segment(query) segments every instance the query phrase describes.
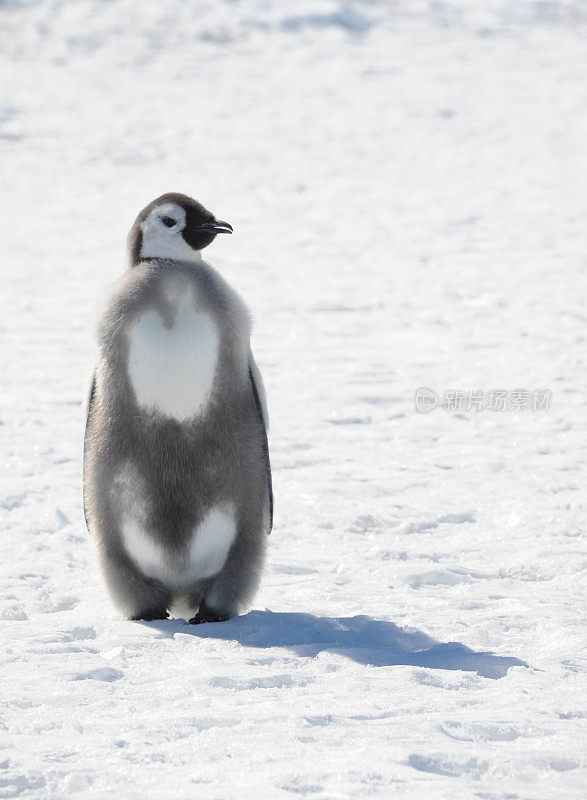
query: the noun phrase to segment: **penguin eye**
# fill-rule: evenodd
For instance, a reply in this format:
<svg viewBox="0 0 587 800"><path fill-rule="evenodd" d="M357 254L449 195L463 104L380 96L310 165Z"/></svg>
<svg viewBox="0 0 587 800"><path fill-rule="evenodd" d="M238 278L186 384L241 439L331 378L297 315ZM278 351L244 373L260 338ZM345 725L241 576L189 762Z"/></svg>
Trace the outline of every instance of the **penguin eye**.
<svg viewBox="0 0 587 800"><path fill-rule="evenodd" d="M162 218L161 216L161 220L165 226L169 227L169 228L174 226L176 224L176 220L172 218L167 216L163 216Z"/></svg>

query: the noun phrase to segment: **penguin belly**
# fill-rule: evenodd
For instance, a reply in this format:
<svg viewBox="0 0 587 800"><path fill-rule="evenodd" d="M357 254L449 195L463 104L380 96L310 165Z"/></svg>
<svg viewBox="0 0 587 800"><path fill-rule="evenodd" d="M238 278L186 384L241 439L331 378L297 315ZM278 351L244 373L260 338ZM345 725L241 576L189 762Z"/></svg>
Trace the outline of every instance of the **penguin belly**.
<svg viewBox="0 0 587 800"><path fill-rule="evenodd" d="M128 332L128 373L138 407L145 411L157 413L180 422L186 422L200 414L206 407L211 397L219 351L219 335L211 316L197 307L192 286L170 284L166 287L170 310L169 316L153 308L147 309L130 325Z"/></svg>
<svg viewBox="0 0 587 800"><path fill-rule="evenodd" d="M169 278L161 285L164 304L161 309L147 307L127 328L128 350L127 371L140 412L189 424L205 412L212 394L219 352L219 335L212 317L198 305L195 287L189 282ZM192 531L181 536L181 544L170 544L174 539L167 530L154 530L151 517L156 498L150 497L146 485L139 474L133 474L131 464L127 464L116 482L121 524L121 536L125 550L137 567L146 577L156 579L175 591L217 574L222 568L236 535L236 517L234 507L229 503L214 504L199 515L199 522ZM170 487L150 485L150 491L166 494Z"/></svg>
<svg viewBox="0 0 587 800"><path fill-rule="evenodd" d="M127 554L145 577L155 579L174 592L180 592L196 582L212 577L221 571L237 533L237 520L234 505L229 502L222 502L212 505L180 546L171 546L164 541L165 531L155 531L150 523L151 504L144 491L140 477L127 465L119 474L113 485L114 501L119 510L120 528L122 543Z"/></svg>

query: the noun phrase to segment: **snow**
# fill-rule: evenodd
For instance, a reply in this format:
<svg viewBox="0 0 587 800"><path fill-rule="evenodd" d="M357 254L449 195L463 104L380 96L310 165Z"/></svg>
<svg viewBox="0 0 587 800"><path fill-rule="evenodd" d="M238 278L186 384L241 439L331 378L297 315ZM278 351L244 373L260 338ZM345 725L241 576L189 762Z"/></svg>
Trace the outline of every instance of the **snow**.
<svg viewBox="0 0 587 800"><path fill-rule="evenodd" d="M564 2L374 2L82 0L9 0L0 5L0 236L3 258L0 436L2 440L0 607L2 674L0 721L0 797L233 798L252 797L566 798L584 797L584 495L586 451L587 116L587 2ZM84 382L94 355L92 321L108 286L124 270L124 239L139 209L164 191L185 191L235 227L234 237L219 237L205 254L248 302L256 320L252 347L268 388L276 507L266 574L251 613L229 622L192 627L179 620L135 624L118 618L101 584L83 520L80 480ZM550 411L414 412L414 393L420 386L436 391L552 390Z"/></svg>

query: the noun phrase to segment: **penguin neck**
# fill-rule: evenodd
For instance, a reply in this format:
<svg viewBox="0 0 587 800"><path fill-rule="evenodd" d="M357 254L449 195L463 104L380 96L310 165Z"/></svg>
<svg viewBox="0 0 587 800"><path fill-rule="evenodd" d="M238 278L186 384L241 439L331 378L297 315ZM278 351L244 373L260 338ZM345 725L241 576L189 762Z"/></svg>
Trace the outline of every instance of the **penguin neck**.
<svg viewBox="0 0 587 800"><path fill-rule="evenodd" d="M178 258L176 259L172 258L168 260L180 262L197 263L201 263L203 259L202 258L202 254L200 250L192 250L191 256Z"/></svg>
<svg viewBox="0 0 587 800"><path fill-rule="evenodd" d="M148 256L140 256L138 263L148 261L165 261L179 264L184 263L188 263L199 264L203 262L201 251L192 250L191 254L175 258L163 255L159 256L152 255ZM136 265L130 265L135 267Z"/></svg>

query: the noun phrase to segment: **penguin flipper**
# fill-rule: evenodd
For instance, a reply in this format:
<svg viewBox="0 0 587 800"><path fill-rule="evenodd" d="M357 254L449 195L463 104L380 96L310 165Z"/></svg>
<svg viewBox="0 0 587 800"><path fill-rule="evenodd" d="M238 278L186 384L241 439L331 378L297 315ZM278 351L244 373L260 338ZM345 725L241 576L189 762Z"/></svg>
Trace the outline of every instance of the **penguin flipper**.
<svg viewBox="0 0 587 800"><path fill-rule="evenodd" d="M253 396L261 425L262 433L262 445L265 459L266 471L266 477L268 493L269 519L269 527L268 534L271 533L273 525L273 514L274 500L273 496L271 468L267 436L268 422L268 417L265 392L261 376L253 357L252 353L250 353L249 360L249 374Z"/></svg>
<svg viewBox="0 0 587 800"><path fill-rule="evenodd" d="M86 400L86 417L83 450L83 461L85 467L88 435L93 405L95 401L96 389L96 376L95 371L91 375L88 384L89 389ZM83 505L84 507L84 515L86 526L89 531L88 518L88 512L86 502L86 492L84 491ZM85 479L84 481L84 490L85 488Z"/></svg>

